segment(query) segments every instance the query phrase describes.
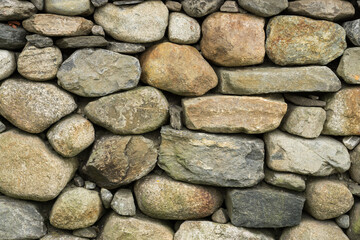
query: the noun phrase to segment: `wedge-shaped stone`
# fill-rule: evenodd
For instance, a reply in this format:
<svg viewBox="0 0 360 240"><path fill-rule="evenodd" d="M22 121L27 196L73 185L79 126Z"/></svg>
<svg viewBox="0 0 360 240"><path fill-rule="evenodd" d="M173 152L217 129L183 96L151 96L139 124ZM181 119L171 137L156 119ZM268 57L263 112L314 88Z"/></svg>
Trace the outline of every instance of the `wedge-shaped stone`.
<svg viewBox="0 0 360 240"><path fill-rule="evenodd" d="M36 13L37 11L36 7L31 3L27 1L11 0L4 0L0 1L0 21L18 20L22 20L30 17Z"/></svg>
<svg viewBox="0 0 360 240"><path fill-rule="evenodd" d="M336 72L344 81L350 84L360 84L360 47L357 47L353 48L349 48L345 50L343 56L342 56Z"/></svg>
<svg viewBox="0 0 360 240"><path fill-rule="evenodd" d="M158 165L164 170L173 178L182 181L193 183L218 186L227 187L249 187L255 185L263 179L264 175L263 171L264 151L264 145L262 140L251 136L241 135L236 135L232 136L201 133L184 130L175 130L169 127L163 127L161 131L161 140L159 159Z"/></svg>
<svg viewBox="0 0 360 240"><path fill-rule="evenodd" d="M340 142L330 137L321 136L315 139L307 139L295 136L277 130L264 135L264 137L267 155L266 158L267 165L273 170L318 176L326 176L334 173L347 171L350 167L350 156L345 146Z"/></svg>
<svg viewBox="0 0 360 240"><path fill-rule="evenodd" d="M287 104L282 101L269 98L259 97L233 96L215 95L188 99L184 99L182 103L184 111L185 123L189 129L200 130L217 133L237 133L241 132L253 134L262 133L276 129L279 125L286 112Z"/></svg>
<svg viewBox="0 0 360 240"><path fill-rule="evenodd" d="M264 174L265 174L265 178L264 179L267 183L275 186L292 190L297 191L304 191L306 187L305 177L296 174L279 172L273 171L269 169L265 169Z"/></svg>

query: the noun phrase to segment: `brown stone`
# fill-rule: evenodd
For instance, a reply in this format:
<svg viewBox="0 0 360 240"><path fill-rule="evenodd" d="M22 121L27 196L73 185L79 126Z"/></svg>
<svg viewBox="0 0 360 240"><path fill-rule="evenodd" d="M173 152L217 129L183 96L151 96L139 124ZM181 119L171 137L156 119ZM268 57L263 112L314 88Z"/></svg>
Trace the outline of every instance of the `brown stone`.
<svg viewBox="0 0 360 240"><path fill-rule="evenodd" d="M202 32L203 36L201 42L200 42L202 54L208 59L217 65L233 67L236 66L244 66L258 64L263 62L265 54L265 36L264 27L265 21L263 18L254 16L249 14L229 13L218 12L211 15L205 19L202 25Z"/></svg>
<svg viewBox="0 0 360 240"><path fill-rule="evenodd" d="M141 55L140 60L142 71L141 80L146 83L157 88L171 92L175 94L186 96L199 96L204 94L209 90L217 85L218 82L216 74L212 68L194 47L185 45L179 45L167 42L156 45Z"/></svg>
<svg viewBox="0 0 360 240"><path fill-rule="evenodd" d="M253 134L263 133L277 128L286 112L287 108L287 104L282 101L274 99L261 97L231 96L217 95L188 99L184 99L182 103L184 111L185 123L189 129L200 130L217 133L237 133L241 132Z"/></svg>

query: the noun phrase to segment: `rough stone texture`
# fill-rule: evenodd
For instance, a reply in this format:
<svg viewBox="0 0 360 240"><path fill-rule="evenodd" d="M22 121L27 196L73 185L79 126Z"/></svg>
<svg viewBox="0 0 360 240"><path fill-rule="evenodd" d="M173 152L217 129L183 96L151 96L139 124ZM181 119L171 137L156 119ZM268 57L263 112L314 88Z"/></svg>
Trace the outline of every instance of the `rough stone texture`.
<svg viewBox="0 0 360 240"><path fill-rule="evenodd" d="M135 57L124 55L107 50L101 49L84 49L76 51L67 59L62 64L57 74L58 84L65 89L80 96L93 97L103 96L120 90L125 90L133 88L137 85L140 78L141 70L139 61Z"/></svg>
<svg viewBox="0 0 360 240"><path fill-rule="evenodd" d="M84 188L85 186L85 189L92 190L94 190L96 188L96 184L93 182L89 181L85 181L84 185L85 184Z"/></svg>
<svg viewBox="0 0 360 240"><path fill-rule="evenodd" d="M183 10L185 11L187 15L194 17L202 17L216 11L220 8L224 1L225 0L183 0L182 3Z"/></svg>
<svg viewBox="0 0 360 240"><path fill-rule="evenodd" d="M73 114L63 119L55 124L51 128L47 133L47 137L50 143L55 150L60 154L65 157L71 157L75 156L92 144L95 139L95 131L93 125L88 120L77 114Z"/></svg>
<svg viewBox="0 0 360 240"><path fill-rule="evenodd" d="M117 214L125 216L135 216L136 214L136 208L133 195L131 190L129 189L119 189L115 194L113 198L111 203L111 207Z"/></svg>
<svg viewBox="0 0 360 240"><path fill-rule="evenodd" d="M350 240L355 240L359 239L360 235L360 227L359 229L360 223L360 203L355 203L355 204L351 211L350 212L350 226L347 231L347 236L348 236Z"/></svg>
<svg viewBox="0 0 360 240"><path fill-rule="evenodd" d="M278 14L284 10L288 7L288 1L286 0L255 0L251 1L243 0L238 0L239 5L244 9L258 16L267 17L273 16Z"/></svg>
<svg viewBox="0 0 360 240"><path fill-rule="evenodd" d="M38 48L52 47L53 46L53 42L52 38L43 36L38 34L31 34L33 35L28 35L26 36L26 40L31 44Z"/></svg>
<svg viewBox="0 0 360 240"><path fill-rule="evenodd" d="M267 153L266 158L267 166L276 171L282 171L317 176L326 176L334 173L347 171L350 167L350 156L345 146L341 143L333 138L322 136L315 139L307 139L295 136L277 130L264 135L264 139Z"/></svg>
<svg viewBox="0 0 360 240"><path fill-rule="evenodd" d="M27 31L47 36L55 37L66 36L71 36L88 35L91 31L93 25L93 22L82 17L76 17L64 16L52 14L36 14L31 17L23 21L22 23L24 27Z"/></svg>
<svg viewBox="0 0 360 240"><path fill-rule="evenodd" d="M70 230L89 227L95 223L99 218L103 210L102 203L100 198L98 192L81 188L74 188L66 190L58 197L51 210L49 219L51 224L52 225L57 228L64 229L70 229Z"/></svg>
<svg viewBox="0 0 360 240"><path fill-rule="evenodd" d="M75 176L73 180L75 186L80 187L84 187L85 181L84 183L84 179L80 176Z"/></svg>
<svg viewBox="0 0 360 240"><path fill-rule="evenodd" d="M210 215L221 206L223 199L221 192L215 188L196 185L176 181L169 177L152 174L149 174L135 183L134 190L138 206L142 212L151 217L162 219L180 220L195 219L202 218Z"/></svg>
<svg viewBox="0 0 360 240"><path fill-rule="evenodd" d="M89 238L96 238L98 233L96 232L98 232L96 228L97 227L87 227L89 228L85 228L76 230L73 231L73 235L80 237Z"/></svg>
<svg viewBox="0 0 360 240"><path fill-rule="evenodd" d="M0 135L0 192L12 197L38 201L47 201L55 198L71 179L78 167L78 161L74 158L63 158L55 154L39 137L15 130L8 130Z"/></svg>
<svg viewBox="0 0 360 240"><path fill-rule="evenodd" d="M104 226L101 231L101 235L99 236L98 240L111 240L126 239L147 240L151 239L162 240L173 240L174 231L164 222L160 221L156 219L152 219L142 214L138 214L133 217L128 217L120 216L115 213L111 213L105 221Z"/></svg>
<svg viewBox="0 0 360 240"><path fill-rule="evenodd" d="M220 11L222 12L226 12L237 13L241 11L236 1L225 1L223 5L220 7ZM244 12L246 12L245 10Z"/></svg>
<svg viewBox="0 0 360 240"><path fill-rule="evenodd" d="M18 20L22 20L30 17L36 13L37 11L36 7L31 3L27 1L11 0L4 0L0 1L0 21Z"/></svg>
<svg viewBox="0 0 360 240"><path fill-rule="evenodd" d="M71 16L82 15L88 15L92 14L94 10L94 6L92 5L90 0L45 0L45 10L46 12L60 15L67 15Z"/></svg>
<svg viewBox="0 0 360 240"><path fill-rule="evenodd" d="M182 108L180 106L176 105L170 105L169 108L170 122L170 126L174 129L181 130L183 125L182 124Z"/></svg>
<svg viewBox="0 0 360 240"><path fill-rule="evenodd" d="M128 43L120 42L108 42L107 49L114 52L120 53L133 54L140 53L144 51L145 51L145 46L141 44Z"/></svg>
<svg viewBox="0 0 360 240"><path fill-rule="evenodd" d="M346 35L344 29L338 24L326 21L313 20L309 18L297 16L276 16L270 20L267 26L266 52L268 57L275 63L279 65L305 65L312 64L325 65L342 55L347 45L345 39Z"/></svg>
<svg viewBox="0 0 360 240"><path fill-rule="evenodd" d="M14 49L20 49L24 47L26 43L26 39L25 38L28 33L29 32L25 31L22 27L18 27L14 28L9 25L4 23L0 23L0 48L3 49L13 50Z"/></svg>
<svg viewBox="0 0 360 240"><path fill-rule="evenodd" d="M185 123L187 128L197 130L219 133L237 133L242 132L254 134L262 133L276 129L279 125L286 112L287 104L281 101L275 100L269 98L259 97L233 96L215 95L188 99L183 99L182 103L184 111Z"/></svg>
<svg viewBox="0 0 360 240"><path fill-rule="evenodd" d="M100 36L105 36L105 33L103 28L99 25L95 25L93 26L91 31L93 35Z"/></svg>
<svg viewBox="0 0 360 240"><path fill-rule="evenodd" d="M0 50L0 80L6 79L8 77L16 70L16 61L14 52L13 52L6 50Z"/></svg>
<svg viewBox="0 0 360 240"><path fill-rule="evenodd" d="M349 228L350 224L350 219L349 215L343 214L345 215L342 215L336 218L335 220L338 226L344 229L345 229Z"/></svg>
<svg viewBox="0 0 360 240"><path fill-rule="evenodd" d="M102 201L105 208L110 208L112 199L113 199L113 194L108 190L104 188L101 188L100 194L101 198Z"/></svg>
<svg viewBox="0 0 360 240"><path fill-rule="evenodd" d="M288 105L288 110L282 122L281 128L289 133L302 137L307 138L317 138L321 134L326 117L326 112L323 108L317 107L307 107Z"/></svg>
<svg viewBox="0 0 360 240"><path fill-rule="evenodd" d="M350 166L349 172L351 179L358 183L360 183L360 145L358 145L350 154L351 164L351 168Z"/></svg>
<svg viewBox="0 0 360 240"><path fill-rule="evenodd" d="M260 230L248 229L240 227L236 227L230 224L222 224L216 223L209 221L186 221L180 225L180 229L176 233L173 240L187 240L191 239L204 240L234 239L251 240L275 240L275 238L270 235L265 233Z"/></svg>
<svg viewBox="0 0 360 240"><path fill-rule="evenodd" d="M179 45L167 42L156 45L148 50L140 56L140 61L142 68L141 80L146 83L157 88L171 92L175 94L186 96L200 96L216 86L218 82L216 74L212 68L194 47L185 45Z"/></svg>
<svg viewBox="0 0 360 240"><path fill-rule="evenodd" d="M20 54L18 58L17 65L18 72L27 79L37 81L43 81L50 80L56 77L57 72L62 62L62 54L59 48L55 47L38 48L30 44L27 44Z"/></svg>
<svg viewBox="0 0 360 240"><path fill-rule="evenodd" d="M218 89L220 93L229 94L246 95L270 93L285 92L312 92L316 91L327 92L334 92L340 90L341 86L341 82L333 71L329 68L325 66L289 67L259 66L261 67L233 68L221 68L215 69L219 78L219 85Z"/></svg>
<svg viewBox="0 0 360 240"><path fill-rule="evenodd" d="M331 221L319 221L307 216L303 216L303 217L299 225L284 230L280 238L280 240L310 239L323 240L329 240L333 239L340 240L349 240L342 230L337 226L335 222Z"/></svg>
<svg viewBox="0 0 360 240"><path fill-rule="evenodd" d="M35 7L40 11L42 11L44 6L44 0L30 0L31 3L34 4Z"/></svg>
<svg viewBox="0 0 360 240"><path fill-rule="evenodd" d="M342 139L343 144L350 150L353 150L360 142L360 137L356 136L347 136Z"/></svg>
<svg viewBox="0 0 360 240"><path fill-rule="evenodd" d="M186 130L175 130L169 127L163 127L161 131L161 141L158 165L164 170L173 178L177 180L198 184L211 185L225 187L248 187L253 186L260 182L264 177L263 171L264 159L264 144L262 140L254 137L243 135L232 136L213 134L199 133Z"/></svg>
<svg viewBox="0 0 360 240"><path fill-rule="evenodd" d="M216 211L215 211L211 217L211 219L213 222L225 224L228 222L229 222L229 217L226 209L222 208L220 208Z"/></svg>
<svg viewBox="0 0 360 240"><path fill-rule="evenodd" d="M93 122L103 127L116 134L140 134L152 131L158 128L165 123L168 117L168 103L164 95L157 89L150 87L140 87L138 88L121 93L110 95L89 103L85 108L85 112L88 118Z"/></svg>
<svg viewBox="0 0 360 240"><path fill-rule="evenodd" d="M40 133L49 127L49 126L70 113L75 110L77 106L72 96L66 92L63 91L54 85L49 83L32 82L21 78L11 78L3 82L0 88L0 114L17 127L25 131L32 133Z"/></svg>
<svg viewBox="0 0 360 240"><path fill-rule="evenodd" d="M138 43L154 42L163 38L168 22L168 9L162 1L146 1L146 2L134 5L118 7L110 3L100 8L96 9L94 16L95 22L103 27L106 33L113 37L114 39L127 42Z"/></svg>
<svg viewBox="0 0 360 240"><path fill-rule="evenodd" d="M166 0L166 4L165 2L167 8L171 11L180 12L182 8L182 4L180 2L174 1L169 1L171 0L167 1Z"/></svg>
<svg viewBox="0 0 360 240"><path fill-rule="evenodd" d="M290 190L299 191L304 191L306 187L306 185L305 178L299 175L288 173L276 172L269 169L266 169L264 173L265 173L265 179L264 179L267 183L278 187L285 188Z"/></svg>
<svg viewBox="0 0 360 240"><path fill-rule="evenodd" d="M341 58L340 63L336 71L339 76L346 82L350 84L360 84L360 47L356 47L358 48L349 48L345 50L343 55Z"/></svg>
<svg viewBox="0 0 360 240"><path fill-rule="evenodd" d="M14 199L3 196L0 196L0 213L1 217L0 222L0 239L38 239L46 234L46 228L43 217L40 212L38 206L33 203Z"/></svg>
<svg viewBox="0 0 360 240"><path fill-rule="evenodd" d="M346 22L342 25L346 32L347 37L349 38L352 43L356 46L360 46L360 19L356 19L358 20L348 21Z"/></svg>
<svg viewBox="0 0 360 240"><path fill-rule="evenodd" d="M226 204L231 222L233 225L238 226L254 228L274 228L299 225L305 198L299 195L279 190L266 187L256 187L258 188L238 189L228 189L226 196Z"/></svg>
<svg viewBox="0 0 360 240"><path fill-rule="evenodd" d="M201 31L199 23L194 19L182 13L171 13L170 16L169 20L168 33L168 37L171 42L182 44L192 44L196 43L200 39L200 35Z"/></svg>
<svg viewBox="0 0 360 240"><path fill-rule="evenodd" d="M94 182L101 187L113 189L139 179L147 174L155 167L157 159L157 150L153 141L142 136L128 136L106 135L96 140L90 156L82 171Z"/></svg>
<svg viewBox="0 0 360 240"><path fill-rule="evenodd" d="M265 40L265 35L264 28L265 20L262 18L247 14L238 14L217 12L206 18L202 24L202 33L203 35L200 43L201 51L205 58L206 58L218 65L232 67L259 64L263 62L265 54L265 48L264 44Z"/></svg>
<svg viewBox="0 0 360 240"><path fill-rule="evenodd" d="M6 129L6 125L0 121L0 133L4 132Z"/></svg>
<svg viewBox="0 0 360 240"><path fill-rule="evenodd" d="M351 193L347 187L341 182L323 179L307 182L306 195L306 200L305 209L315 218L319 220L323 220L335 218L349 211L354 203L354 199Z"/></svg>
<svg viewBox="0 0 360 240"><path fill-rule="evenodd" d="M106 5L108 2L108 0L91 0L92 4L96 7L100 7Z"/></svg>
<svg viewBox="0 0 360 240"><path fill-rule="evenodd" d="M360 135L360 87L343 87L341 90L333 94L328 94L325 99L327 103L325 109L327 113L327 116L322 133L322 134L335 135Z"/></svg>
<svg viewBox="0 0 360 240"><path fill-rule="evenodd" d="M297 105L311 107L324 107L326 106L326 102L325 101L313 99L306 97L298 95L290 94L285 94L287 93L283 94L285 99L290 102Z"/></svg>
<svg viewBox="0 0 360 240"><path fill-rule="evenodd" d="M78 36L76 37L69 37L60 39L56 41L56 45L60 48L72 48L99 47L103 47L107 46L107 42L105 38L101 36Z"/></svg>
<svg viewBox="0 0 360 240"><path fill-rule="evenodd" d="M330 21L338 21L350 18L355 15L355 9L352 4L348 1L338 0L299 0L295 1L290 1L287 10L288 13L293 14L305 16L313 18L322 19Z"/></svg>

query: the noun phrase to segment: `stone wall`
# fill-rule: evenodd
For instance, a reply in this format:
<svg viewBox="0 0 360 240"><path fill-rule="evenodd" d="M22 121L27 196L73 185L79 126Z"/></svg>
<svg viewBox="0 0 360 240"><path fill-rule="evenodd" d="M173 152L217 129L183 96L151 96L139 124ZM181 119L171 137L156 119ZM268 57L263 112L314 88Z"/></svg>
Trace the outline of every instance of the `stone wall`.
<svg viewBox="0 0 360 240"><path fill-rule="evenodd" d="M58 239L213 240L333 240L360 240L360 144L360 54L360 16L357 1L325 0L242 0L232 1L212 0L156 1L132 0L0 0L0 239L31 239L54 240Z"/></svg>

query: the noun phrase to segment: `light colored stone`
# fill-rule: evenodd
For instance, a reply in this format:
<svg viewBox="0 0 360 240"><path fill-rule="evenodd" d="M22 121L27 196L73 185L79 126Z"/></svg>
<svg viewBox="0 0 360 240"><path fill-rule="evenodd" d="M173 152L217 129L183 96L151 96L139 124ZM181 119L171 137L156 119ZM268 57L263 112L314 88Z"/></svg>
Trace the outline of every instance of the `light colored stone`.
<svg viewBox="0 0 360 240"><path fill-rule="evenodd" d="M353 150L360 142L360 137L356 136L347 136L342 139L343 144L350 150Z"/></svg>
<svg viewBox="0 0 360 240"><path fill-rule="evenodd" d="M200 33L201 31L199 23L194 19L182 13L171 13L170 16L169 20L168 33L168 37L171 42L182 44L193 44L197 42L200 38Z"/></svg>
<svg viewBox="0 0 360 240"><path fill-rule="evenodd" d="M265 169L265 179L264 179L267 183L278 187L285 188L290 190L299 191L304 191L306 187L306 185L305 178L299 175L288 173L276 172L269 169Z"/></svg>
<svg viewBox="0 0 360 240"><path fill-rule="evenodd" d="M30 0L30 2L34 4L36 8L40 11L42 11L44 6L44 0Z"/></svg>
<svg viewBox="0 0 360 240"><path fill-rule="evenodd" d="M273 16L278 14L284 10L288 7L288 0L254 0L250 1L246 0L237 0L240 6L241 7L246 10L258 16L267 17Z"/></svg>
<svg viewBox="0 0 360 240"><path fill-rule="evenodd" d="M61 15L75 16L78 15L88 15L92 14L94 10L94 6L92 5L90 0L45 0L45 12Z"/></svg>
<svg viewBox="0 0 360 240"><path fill-rule="evenodd" d="M215 211L211 217L211 219L213 222L225 224L229 222L229 217L226 209L222 208L220 208L216 211Z"/></svg>
<svg viewBox="0 0 360 240"><path fill-rule="evenodd" d="M124 216L135 216L136 214L136 208L133 195L130 189L119 189L115 194L112 200L111 204L111 208L118 214Z"/></svg>
<svg viewBox="0 0 360 240"><path fill-rule="evenodd" d="M99 25L94 25L91 30L92 34L94 35L101 36L105 36L105 33L103 28Z"/></svg>
<svg viewBox="0 0 360 240"><path fill-rule="evenodd" d="M180 12L182 8L182 6L181 2L174 1L168 0L169 1L165 1L167 2L165 3L167 7L170 11Z"/></svg>
<svg viewBox="0 0 360 240"><path fill-rule="evenodd" d="M241 11L236 1L225 1L223 5L220 7L220 11L222 12L226 12L237 13Z"/></svg>
<svg viewBox="0 0 360 240"><path fill-rule="evenodd" d="M360 19L356 19L358 20L348 21L343 23L343 25L342 25L346 32L346 34L349 40L356 46L360 46Z"/></svg>
<svg viewBox="0 0 360 240"><path fill-rule="evenodd" d="M85 181L84 184L84 188L90 190L94 190L96 188L96 184L93 182L89 181Z"/></svg>
<svg viewBox="0 0 360 240"><path fill-rule="evenodd" d="M16 70L16 61L14 52L6 50L0 50L0 80L6 79L8 77Z"/></svg>
<svg viewBox="0 0 360 240"><path fill-rule="evenodd" d="M358 145L350 154L351 162L351 166L349 170L349 172L351 179L358 183L360 183L360 145Z"/></svg>
<svg viewBox="0 0 360 240"><path fill-rule="evenodd" d="M339 76L346 82L350 84L360 84L360 47L355 47L357 48L349 48L345 50L343 55L341 58L340 62L336 71Z"/></svg>
<svg viewBox="0 0 360 240"><path fill-rule="evenodd" d="M345 229L349 228L350 224L350 220L349 215L343 214L345 215L342 215L336 218L335 220L338 226L344 229Z"/></svg>
<svg viewBox="0 0 360 240"><path fill-rule="evenodd" d="M18 20L22 20L30 17L36 13L37 11L36 7L31 3L27 1L11 0L1 0L0 3L0 21Z"/></svg>
<svg viewBox="0 0 360 240"><path fill-rule="evenodd" d="M180 106L176 105L170 105L169 108L170 122L170 126L174 129L181 130L183 125L182 124L182 108Z"/></svg>
<svg viewBox="0 0 360 240"><path fill-rule="evenodd" d="M119 53L132 54L140 53L142 52L146 49L144 45L140 44L129 43L119 42L108 42L108 44L107 49L111 51Z"/></svg>
<svg viewBox="0 0 360 240"><path fill-rule="evenodd" d="M202 17L216 11L220 8L224 1L225 0L183 0L182 3L183 10L184 10L186 14L192 17Z"/></svg>
<svg viewBox="0 0 360 240"><path fill-rule="evenodd" d="M85 181L84 183L84 179L80 176L75 176L73 180L75 186L80 187L84 187Z"/></svg>
<svg viewBox="0 0 360 240"><path fill-rule="evenodd" d="M104 188L101 188L100 194L102 201L103 204L106 209L109 208L110 208L112 199L113 199L113 194L108 190Z"/></svg>

